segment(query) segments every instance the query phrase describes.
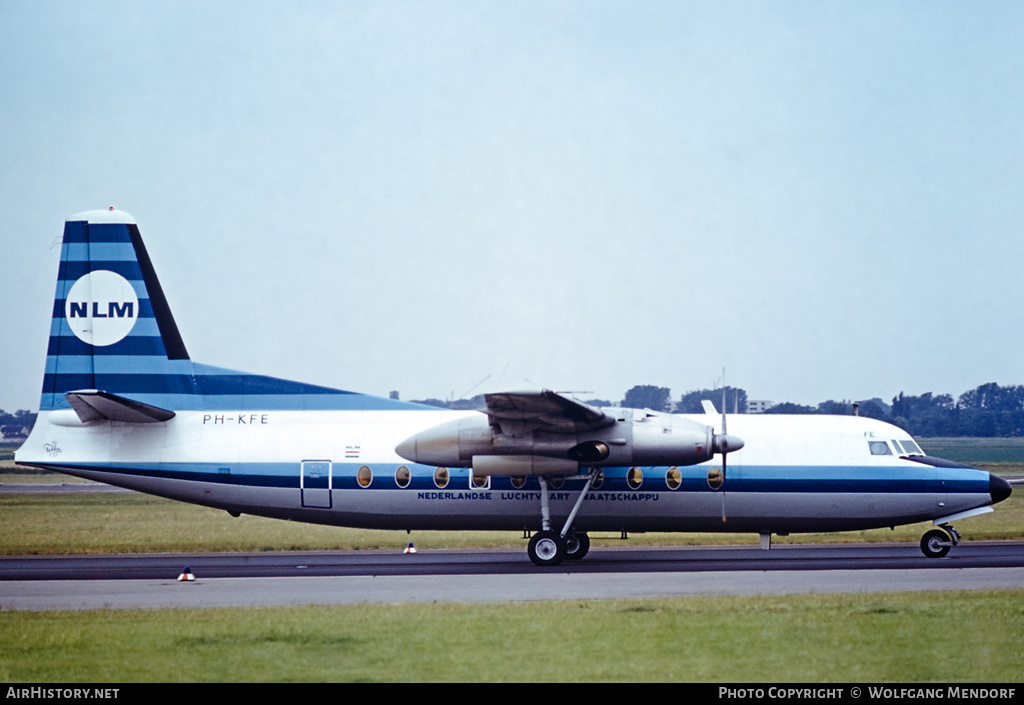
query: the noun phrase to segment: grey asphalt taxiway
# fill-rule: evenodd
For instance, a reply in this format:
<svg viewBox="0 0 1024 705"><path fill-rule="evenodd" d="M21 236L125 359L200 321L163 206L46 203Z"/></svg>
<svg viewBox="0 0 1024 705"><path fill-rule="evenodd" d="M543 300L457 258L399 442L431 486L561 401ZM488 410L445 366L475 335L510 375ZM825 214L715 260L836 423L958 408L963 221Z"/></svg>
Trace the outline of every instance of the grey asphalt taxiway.
<svg viewBox="0 0 1024 705"><path fill-rule="evenodd" d="M432 550L409 554L387 551L361 551L114 555L100 556L32 556L0 558L0 610L38 610L276 606L280 605L439 602L491 602L685 597L689 596L1024 588L1024 542L963 542L944 559L925 559L916 544L780 545L768 551L748 546L652 548L594 548L584 561L564 563L556 568L539 569L519 550ZM187 565L196 580L177 580Z"/></svg>

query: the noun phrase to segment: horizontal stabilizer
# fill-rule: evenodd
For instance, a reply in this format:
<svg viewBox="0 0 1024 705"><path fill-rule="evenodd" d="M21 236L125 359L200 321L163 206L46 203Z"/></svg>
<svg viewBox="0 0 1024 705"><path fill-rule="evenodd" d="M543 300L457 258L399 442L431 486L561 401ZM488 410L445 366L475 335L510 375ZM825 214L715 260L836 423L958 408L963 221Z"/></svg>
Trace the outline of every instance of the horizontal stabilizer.
<svg viewBox="0 0 1024 705"><path fill-rule="evenodd" d="M714 405L712 401L708 400L702 400L701 402L703 410L705 414L710 415L717 416L718 414L717 410Z"/></svg>
<svg viewBox="0 0 1024 705"><path fill-rule="evenodd" d="M102 420L109 420L136 423L150 423L167 421L175 416L174 412L99 390L76 390L64 395L79 418L83 423Z"/></svg>

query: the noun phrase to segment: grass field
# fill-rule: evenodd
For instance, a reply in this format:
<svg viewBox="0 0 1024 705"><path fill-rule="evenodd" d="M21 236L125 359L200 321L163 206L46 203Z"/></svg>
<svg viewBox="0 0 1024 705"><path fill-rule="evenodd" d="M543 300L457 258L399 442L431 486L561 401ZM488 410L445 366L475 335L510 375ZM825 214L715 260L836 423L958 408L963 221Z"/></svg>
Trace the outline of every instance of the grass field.
<svg viewBox="0 0 1024 705"><path fill-rule="evenodd" d="M959 437L957 438L937 438L919 439L922 449L930 455L968 464L980 463L1010 465L1024 465L1024 438L975 438Z"/></svg>
<svg viewBox="0 0 1024 705"><path fill-rule="evenodd" d="M1019 591L869 595L813 595L786 597L717 597L664 600L473 605L407 605L223 610L102 611L63 613L0 613L0 680L25 683L90 682L474 681L587 682L635 681L718 682L1017 682L1024 657L1024 602Z"/></svg>

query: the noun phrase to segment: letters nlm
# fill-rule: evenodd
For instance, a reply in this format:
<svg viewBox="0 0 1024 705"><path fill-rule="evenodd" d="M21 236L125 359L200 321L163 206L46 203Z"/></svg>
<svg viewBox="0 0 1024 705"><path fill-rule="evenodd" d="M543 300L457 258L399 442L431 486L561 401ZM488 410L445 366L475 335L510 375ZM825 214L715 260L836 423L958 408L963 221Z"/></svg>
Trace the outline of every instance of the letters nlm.
<svg viewBox="0 0 1024 705"><path fill-rule="evenodd" d="M116 302L109 302L106 314L99 311L99 302L93 302L92 307L92 318L122 318L126 317L130 318L134 317L134 302L129 302L118 303ZM88 302L79 303L71 302L69 318L81 318L88 317Z"/></svg>

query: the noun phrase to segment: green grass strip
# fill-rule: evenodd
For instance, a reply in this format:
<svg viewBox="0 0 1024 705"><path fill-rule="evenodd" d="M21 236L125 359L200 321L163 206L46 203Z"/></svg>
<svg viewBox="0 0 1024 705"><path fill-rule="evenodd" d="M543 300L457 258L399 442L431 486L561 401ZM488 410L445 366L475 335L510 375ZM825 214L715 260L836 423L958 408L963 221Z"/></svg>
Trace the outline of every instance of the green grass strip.
<svg viewBox="0 0 1024 705"><path fill-rule="evenodd" d="M654 681L710 682L1010 682L1018 680L1024 657L1024 591L1008 591L699 598L595 602L584 601L489 605L376 605L292 608L0 613L0 681L37 683L56 682L512 681L577 682Z"/></svg>
<svg viewBox="0 0 1024 705"><path fill-rule="evenodd" d="M402 549L411 539L418 548L526 548L521 532L418 532L361 530L305 524L250 516L230 517L226 512L135 493L113 494L21 494L0 495L0 555L141 552L185 552L362 549ZM995 539L1024 539L1024 492L1020 492L995 507L995 512L957 522L957 526L966 540ZM619 541L616 533L595 533L593 546L758 544L755 534L715 534L671 533L631 534L628 541ZM927 522L903 527L840 533L802 534L773 538L775 544L876 541L919 541L924 532L933 527Z"/></svg>

